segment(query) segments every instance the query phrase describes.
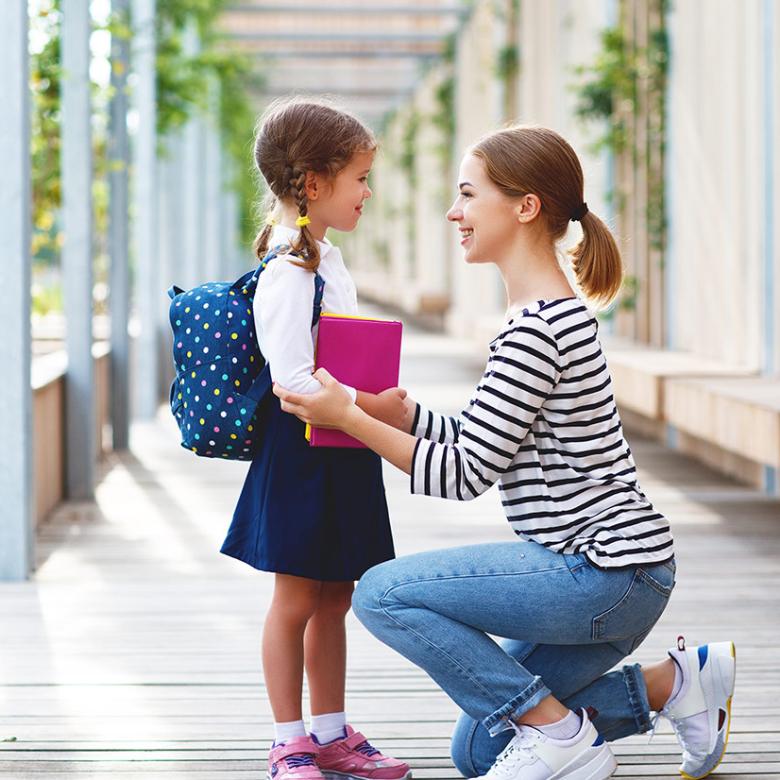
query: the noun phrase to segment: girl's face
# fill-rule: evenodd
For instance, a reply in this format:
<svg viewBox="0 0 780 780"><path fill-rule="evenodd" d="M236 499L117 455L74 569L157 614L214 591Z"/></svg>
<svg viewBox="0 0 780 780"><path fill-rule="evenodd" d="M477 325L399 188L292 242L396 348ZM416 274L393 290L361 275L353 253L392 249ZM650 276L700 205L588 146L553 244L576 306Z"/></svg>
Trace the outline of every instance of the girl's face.
<svg viewBox="0 0 780 780"><path fill-rule="evenodd" d="M309 210L312 219L316 219L326 227L330 227L338 231L349 232L355 229L362 213L363 202L372 196L372 192L368 185L368 178L375 154L374 150L369 152L356 152L348 164L333 179L325 180L318 176L318 194L315 200L310 199Z"/></svg>
<svg viewBox="0 0 780 780"><path fill-rule="evenodd" d="M519 225L516 212L517 202L505 196L489 178L482 159L468 153L461 162L458 179L459 194L446 215L447 220L457 223L461 238L460 244L464 249L464 258L467 263L478 263L495 262L506 253L506 248L516 235Z"/></svg>

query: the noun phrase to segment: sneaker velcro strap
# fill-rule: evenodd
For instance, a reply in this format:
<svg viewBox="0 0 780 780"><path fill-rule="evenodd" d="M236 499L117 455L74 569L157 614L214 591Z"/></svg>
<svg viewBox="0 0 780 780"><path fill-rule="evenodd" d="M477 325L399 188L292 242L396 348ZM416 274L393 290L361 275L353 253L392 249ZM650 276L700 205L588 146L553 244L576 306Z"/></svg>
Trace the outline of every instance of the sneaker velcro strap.
<svg viewBox="0 0 780 780"><path fill-rule="evenodd" d="M312 742L312 744L304 749L299 744L289 743L274 748L275 753L273 758L277 761L295 755L311 755L315 757L319 754L319 747Z"/></svg>
<svg viewBox="0 0 780 780"><path fill-rule="evenodd" d="M343 744L350 749L354 749L359 745L367 741L367 739L362 733L358 732L353 732L352 734L343 740L342 744Z"/></svg>

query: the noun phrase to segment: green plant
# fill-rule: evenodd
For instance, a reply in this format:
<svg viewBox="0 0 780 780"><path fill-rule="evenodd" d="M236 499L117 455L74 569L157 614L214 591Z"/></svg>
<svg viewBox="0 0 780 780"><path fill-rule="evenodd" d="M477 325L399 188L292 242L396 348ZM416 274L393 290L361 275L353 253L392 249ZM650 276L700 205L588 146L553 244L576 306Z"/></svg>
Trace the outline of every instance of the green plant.
<svg viewBox="0 0 780 780"><path fill-rule="evenodd" d="M405 123L403 133L401 139L401 147L399 155L399 164L401 168L406 174L411 188L415 187L417 182L416 163L416 152L417 135L420 123L420 117L418 112L413 109Z"/></svg>
<svg viewBox="0 0 780 780"><path fill-rule="evenodd" d="M60 23L59 0L41 3L31 20L31 28L43 44L32 51L30 59L32 213L33 230L31 251L35 262L40 265L54 265L58 260L61 241L58 219L61 202L60 160L61 148L60 117Z"/></svg>
<svg viewBox="0 0 780 780"><path fill-rule="evenodd" d="M608 150L615 158L629 154L633 166L644 166L647 174L647 191L646 220L650 248L660 253L661 264L666 243L665 195L663 179L663 160L665 153L665 97L668 73L669 45L664 22L668 0L646 0L639 12L651 12L661 23L650 31L644 45L638 45L627 37L625 21L601 33L601 49L593 64L575 69L579 80L574 88L576 99L576 114L585 125L598 128L593 151ZM630 276L626 281L620 308L634 308L639 290L639 280ZM619 214L627 204L627 194L616 187L607 194ZM640 147L635 132L636 121L645 121L646 143ZM643 117L639 117L640 97L644 105Z"/></svg>
<svg viewBox="0 0 780 780"><path fill-rule="evenodd" d="M440 82L435 91L435 107L430 120L441 131L442 139L437 148L440 159L444 179L448 181L452 167L456 128L455 105L455 80L451 67L444 79Z"/></svg>
<svg viewBox="0 0 780 780"><path fill-rule="evenodd" d="M577 67L574 72L583 79L576 89L577 101L575 112L580 119L586 122L596 121L602 131L593 144L594 151L600 151L606 148L617 154L625 150L630 143L629 126L625 115L636 113L637 95L637 71L636 56L628 42L621 26L604 30L601 34L601 50L592 65Z"/></svg>
<svg viewBox="0 0 780 780"><path fill-rule="evenodd" d="M516 76L519 70L519 51L517 45L512 44L502 47L499 51L496 58L496 75L502 80L506 82Z"/></svg>

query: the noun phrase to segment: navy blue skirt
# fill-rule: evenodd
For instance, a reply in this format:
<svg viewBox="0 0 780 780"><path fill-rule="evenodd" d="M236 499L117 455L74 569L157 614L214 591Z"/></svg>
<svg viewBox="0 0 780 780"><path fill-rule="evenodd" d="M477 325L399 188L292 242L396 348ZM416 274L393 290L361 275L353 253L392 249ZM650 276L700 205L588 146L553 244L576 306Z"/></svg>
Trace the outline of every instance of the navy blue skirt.
<svg viewBox="0 0 780 780"><path fill-rule="evenodd" d="M288 574L324 581L354 581L375 564L394 558L394 550L379 456L367 449L311 448L305 438L305 425L294 416L282 411L278 397L269 392L266 426L259 450L251 464L221 552L261 570Z"/></svg>

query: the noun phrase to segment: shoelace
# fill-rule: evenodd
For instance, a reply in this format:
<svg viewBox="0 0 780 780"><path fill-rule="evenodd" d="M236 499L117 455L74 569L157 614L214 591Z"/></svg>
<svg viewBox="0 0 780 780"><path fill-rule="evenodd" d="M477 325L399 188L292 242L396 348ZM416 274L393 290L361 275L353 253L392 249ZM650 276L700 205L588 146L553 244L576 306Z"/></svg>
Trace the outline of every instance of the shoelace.
<svg viewBox="0 0 780 780"><path fill-rule="evenodd" d="M355 747L355 750L369 757L373 757L379 755L381 755L380 751L376 749L366 740Z"/></svg>
<svg viewBox="0 0 780 780"><path fill-rule="evenodd" d="M647 744L650 744L656 732L656 728L661 716L666 717L670 724L683 749L683 753L684 757L696 758L698 754L690 750L688 743L685 720L677 720L670 717L663 711L657 712L651 723L651 727L650 736Z"/></svg>
<svg viewBox="0 0 780 780"><path fill-rule="evenodd" d="M496 779L514 775L516 767L532 763L534 759L533 747L539 739L539 735L530 730L515 727L517 734L497 757L486 777Z"/></svg>

